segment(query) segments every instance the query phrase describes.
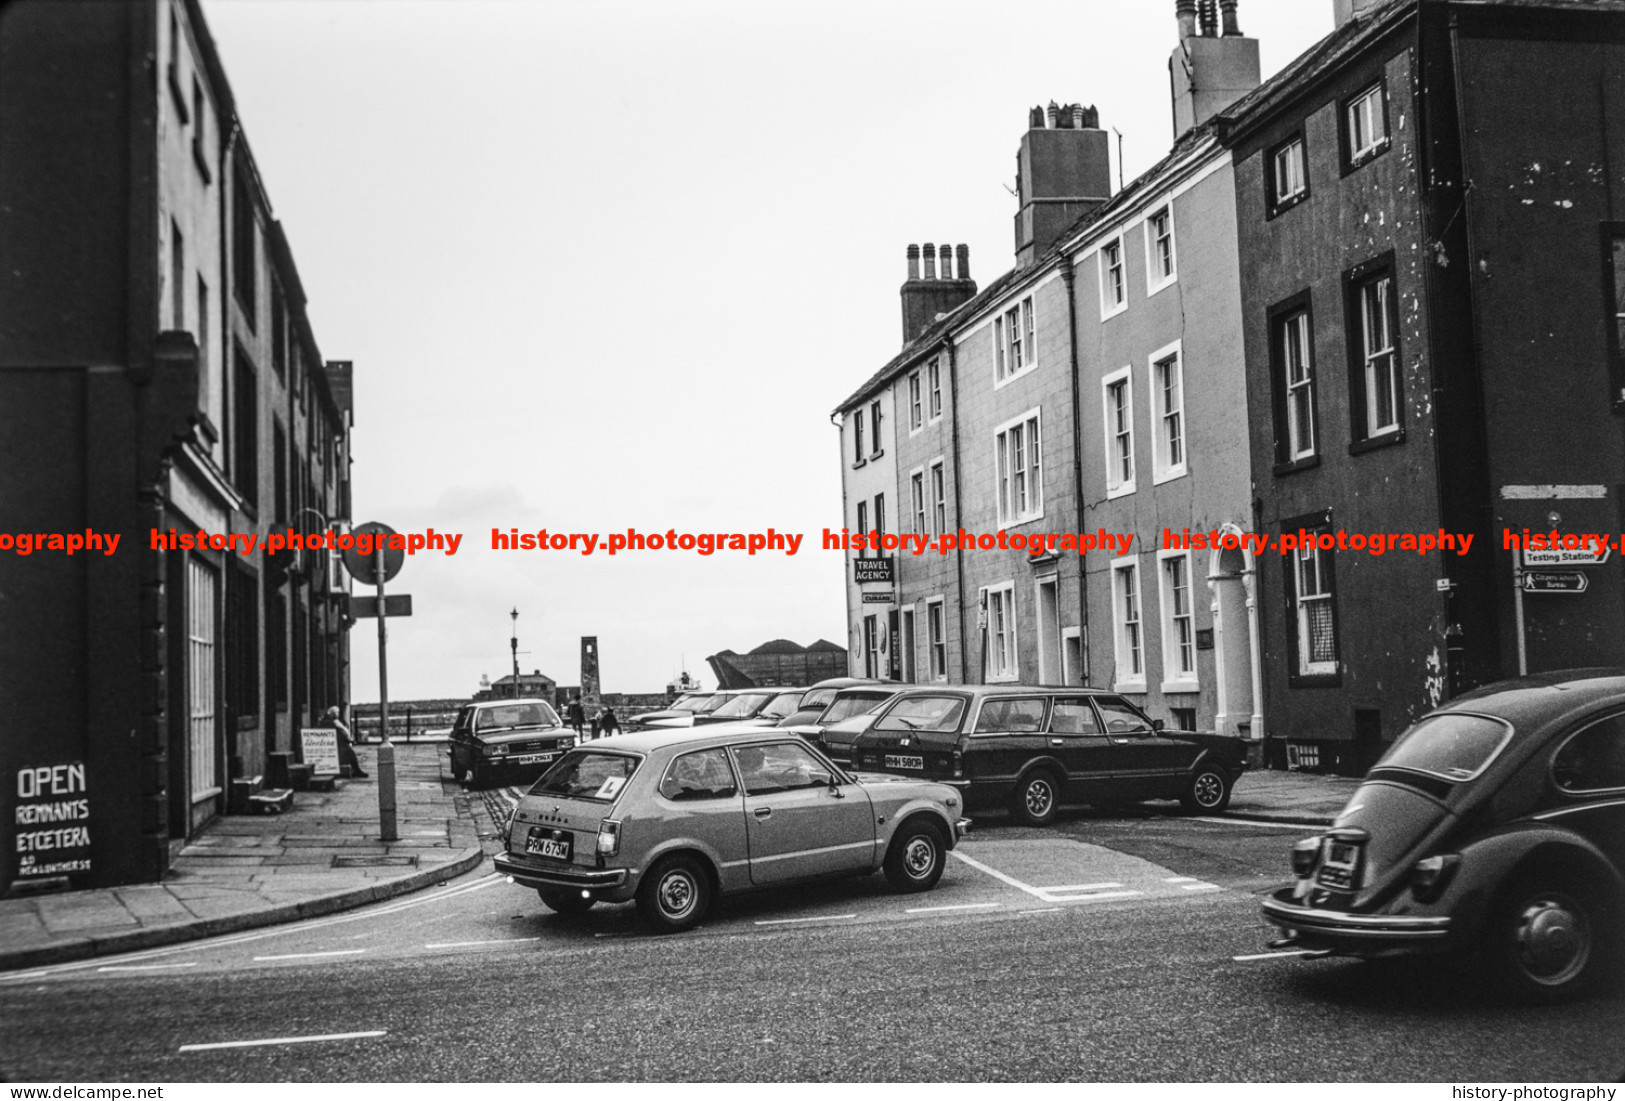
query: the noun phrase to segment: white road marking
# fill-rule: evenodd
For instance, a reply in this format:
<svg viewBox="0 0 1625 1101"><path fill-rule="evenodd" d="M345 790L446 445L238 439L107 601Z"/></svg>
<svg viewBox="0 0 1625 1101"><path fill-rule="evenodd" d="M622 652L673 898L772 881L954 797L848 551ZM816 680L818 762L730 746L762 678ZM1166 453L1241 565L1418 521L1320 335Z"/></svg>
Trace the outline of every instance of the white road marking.
<svg viewBox="0 0 1625 1101"><path fill-rule="evenodd" d="M790 919L763 920L755 921L755 925L759 926L844 920L856 918L856 913L850 914Z"/></svg>
<svg viewBox="0 0 1625 1101"><path fill-rule="evenodd" d="M195 962L189 962L101 966L96 969L100 972L156 970L161 969L194 967L199 965Z"/></svg>
<svg viewBox="0 0 1625 1101"><path fill-rule="evenodd" d="M1046 899L1047 901L1067 903L1084 902L1143 896L1143 892L1130 890L1111 892L1102 892L1093 894L1069 896L1053 896Z"/></svg>
<svg viewBox="0 0 1625 1101"><path fill-rule="evenodd" d="M957 850L951 850L949 855L990 876L1033 896L1046 901L1050 901L1040 889L1032 887L970 857Z"/></svg>
<svg viewBox="0 0 1625 1101"><path fill-rule="evenodd" d="M1321 827L1307 823L1290 823L1251 819L1193 816L1183 819L1187 821L1194 821L1233 826L1271 828L1276 829L1289 830L1301 833L1310 833Z"/></svg>
<svg viewBox="0 0 1625 1101"><path fill-rule="evenodd" d="M1310 953L1311 949L1298 949L1257 954L1232 956L1233 961L1251 961L1280 958L1294 957Z"/></svg>
<svg viewBox="0 0 1625 1101"><path fill-rule="evenodd" d="M1162 882L1169 883L1187 883L1196 882L1195 877L1183 876L1166 877Z"/></svg>
<svg viewBox="0 0 1625 1101"><path fill-rule="evenodd" d="M1219 886L1207 883L1197 882L1182 885L1182 889L1189 891L1214 891L1222 889Z"/></svg>
<svg viewBox="0 0 1625 1101"><path fill-rule="evenodd" d="M905 910L906 914L925 913L994 908L998 908L1003 904L995 902L994 903L966 904L919 908L910 908Z"/></svg>
<svg viewBox="0 0 1625 1101"><path fill-rule="evenodd" d="M319 1042L382 1037L388 1033L384 1030L297 1037L270 1038L266 1039L181 1045L177 1051L184 1052Z"/></svg>
<svg viewBox="0 0 1625 1101"><path fill-rule="evenodd" d="M1062 912L1063 908L1059 907L1044 908L1028 909L1017 912L1021 915Z"/></svg>
<svg viewBox="0 0 1625 1101"><path fill-rule="evenodd" d="M263 956L252 957L256 962L333 957L355 955L364 953L367 949L339 950Z"/></svg>
<svg viewBox="0 0 1625 1101"><path fill-rule="evenodd" d="M428 943L424 945L424 949L438 949L453 948L499 944L519 944L539 941L541 937L524 937L520 938L503 938L457 942Z"/></svg>
<svg viewBox="0 0 1625 1101"><path fill-rule="evenodd" d="M1074 892L1100 890L1116 888L1120 888L1124 885L1119 882L1101 882L1103 883L1056 886L1037 888L1039 890L1053 893L1060 892Z"/></svg>

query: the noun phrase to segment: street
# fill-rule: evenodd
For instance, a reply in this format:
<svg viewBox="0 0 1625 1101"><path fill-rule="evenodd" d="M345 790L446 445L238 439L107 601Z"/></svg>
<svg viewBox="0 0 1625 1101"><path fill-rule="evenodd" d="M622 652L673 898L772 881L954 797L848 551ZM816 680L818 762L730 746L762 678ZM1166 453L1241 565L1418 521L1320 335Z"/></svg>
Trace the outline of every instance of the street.
<svg viewBox="0 0 1625 1101"><path fill-rule="evenodd" d="M879 876L725 900L705 926L687 936L649 936L631 906L599 907L583 917L559 917L485 866L441 887L359 911L202 942L0 976L0 1026L8 1038L0 1069L9 1080L234 1081L455 1080L1616 1081L1625 1067L1625 997L1614 995L1541 1011L1495 1004L1477 987L1434 967L1304 959L1267 951L1256 894L1280 879L1297 826L1148 814L1068 816L1050 831L979 821L934 893L891 895ZM500 811L504 791L486 797Z"/></svg>

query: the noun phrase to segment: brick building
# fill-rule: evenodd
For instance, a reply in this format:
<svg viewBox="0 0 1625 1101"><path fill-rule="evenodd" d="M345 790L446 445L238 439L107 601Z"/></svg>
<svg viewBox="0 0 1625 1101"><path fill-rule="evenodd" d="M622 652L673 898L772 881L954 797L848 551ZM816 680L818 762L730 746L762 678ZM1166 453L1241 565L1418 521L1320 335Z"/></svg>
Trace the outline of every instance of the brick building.
<svg viewBox="0 0 1625 1101"><path fill-rule="evenodd" d="M221 62L196 0L153 0L124 4L12 3L0 20L0 385L0 499L6 500L6 539L13 532L93 532L120 540L114 554L1 553L0 705L14 732L0 743L7 834L0 890L155 881L177 845L225 808L230 781L264 772L267 752L292 750L294 730L349 694L345 590L335 563L322 553L278 555L158 542L153 535L263 535L287 525L313 531L348 521L351 370L320 359L291 251L262 189Z"/></svg>

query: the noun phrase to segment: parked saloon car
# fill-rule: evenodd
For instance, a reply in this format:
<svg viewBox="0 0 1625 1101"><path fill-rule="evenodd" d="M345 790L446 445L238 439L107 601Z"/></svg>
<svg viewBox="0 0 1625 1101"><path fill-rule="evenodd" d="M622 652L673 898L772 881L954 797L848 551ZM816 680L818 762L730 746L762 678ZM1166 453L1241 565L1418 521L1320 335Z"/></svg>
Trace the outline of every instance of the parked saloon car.
<svg viewBox="0 0 1625 1101"><path fill-rule="evenodd" d="M727 697L719 698L717 692L696 692L683 695L673 702L669 708L633 715L622 720L622 730L634 730L655 721L667 719L677 719L684 723L691 722L694 714L703 709L721 706Z"/></svg>
<svg viewBox="0 0 1625 1101"><path fill-rule="evenodd" d="M694 715L692 725L699 726L755 719L775 703L779 704L774 717L775 722L791 713L804 690L800 688L754 688L736 691L721 707Z"/></svg>
<svg viewBox="0 0 1625 1101"><path fill-rule="evenodd" d="M799 703L797 710L779 723L782 727L803 726L813 723L821 716L840 690L848 687L876 685L886 683L870 678L840 677L818 682L806 690Z"/></svg>
<svg viewBox="0 0 1625 1101"><path fill-rule="evenodd" d="M516 781L532 779L575 744L574 733L565 729L557 713L542 699L523 699L470 703L459 710L448 738L452 775L458 782L467 778L472 786L477 788L499 773Z"/></svg>
<svg viewBox="0 0 1625 1101"><path fill-rule="evenodd" d="M1482 966L1510 995L1525 1001L1552 1001L1578 993L1617 963L1625 931L1625 671L1578 670L1524 678L1478 689L1425 716L1401 736L1370 772L1327 832L1294 845L1292 861L1297 880L1264 901L1264 917L1285 932L1273 945L1368 958L1429 952L1481 957Z"/></svg>
<svg viewBox="0 0 1625 1101"><path fill-rule="evenodd" d="M841 689L813 721L785 728L792 729L838 763L847 764L851 759L852 742L867 728L877 710L899 690L896 685L868 682Z"/></svg>
<svg viewBox="0 0 1625 1101"><path fill-rule="evenodd" d="M716 895L834 876L868 874L880 868L892 886L903 891L927 891L939 881L949 851L968 827L957 791L937 783L851 778L791 733L766 730L722 734L681 729L642 731L574 749L543 775L520 801L507 829L506 851L495 857L496 869L516 882L536 889L546 906L561 913L581 913L597 903L633 900L655 929L668 932L688 929L702 920Z"/></svg>
<svg viewBox="0 0 1625 1101"><path fill-rule="evenodd" d="M1192 813L1219 813L1228 806L1234 781L1246 766L1244 743L1233 737L1165 730L1119 694L1077 687L968 687L905 690L897 695L853 743L853 767L939 780L964 791L967 809L1007 806L1017 820L1033 826L1051 823L1062 804L1110 805L1149 799L1177 799Z"/></svg>

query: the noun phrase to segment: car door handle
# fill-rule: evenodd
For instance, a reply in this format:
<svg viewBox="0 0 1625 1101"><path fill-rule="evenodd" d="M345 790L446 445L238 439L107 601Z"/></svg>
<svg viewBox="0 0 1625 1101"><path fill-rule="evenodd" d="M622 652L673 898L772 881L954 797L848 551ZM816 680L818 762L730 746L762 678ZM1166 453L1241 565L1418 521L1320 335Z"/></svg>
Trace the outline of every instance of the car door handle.
<svg viewBox="0 0 1625 1101"><path fill-rule="evenodd" d="M1053 737L1049 740L1052 746L1061 746L1065 744L1064 739Z"/></svg>
<svg viewBox="0 0 1625 1101"><path fill-rule="evenodd" d="M765 820L771 817L772 811L771 807L761 806L753 809L753 814L757 819Z"/></svg>

